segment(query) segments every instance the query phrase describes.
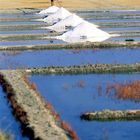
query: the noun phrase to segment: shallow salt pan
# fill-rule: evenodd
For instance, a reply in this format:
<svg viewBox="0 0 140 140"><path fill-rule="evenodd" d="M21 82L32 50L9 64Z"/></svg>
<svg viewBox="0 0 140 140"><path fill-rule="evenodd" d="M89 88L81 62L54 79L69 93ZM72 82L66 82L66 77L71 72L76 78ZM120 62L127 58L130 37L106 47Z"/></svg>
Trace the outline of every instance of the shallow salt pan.
<svg viewBox="0 0 140 140"><path fill-rule="evenodd" d="M67 30L72 28L73 27L74 27L83 22L84 22L84 20L75 14L73 14L69 16L64 19L53 25L48 27L44 27L44 28L56 31L57 32L62 32L67 31ZM93 26L98 27L98 25L93 24Z"/></svg>
<svg viewBox="0 0 140 140"><path fill-rule="evenodd" d="M56 6L52 6L48 8L43 10L36 14L39 14L41 16L46 16L54 13L60 8Z"/></svg>
<svg viewBox="0 0 140 140"><path fill-rule="evenodd" d="M48 23L49 24L53 24L59 21L60 20L64 19L72 14L67 10L65 8L61 7L61 8L57 10L54 14L52 14L47 17L43 19L43 21Z"/></svg>
<svg viewBox="0 0 140 140"><path fill-rule="evenodd" d="M111 37L111 35L106 32L103 31L97 28L92 24L88 22L84 21L86 22L83 22L78 25L73 29L67 32L60 36L56 37L57 39L61 39L66 42L72 42L70 43L81 42L89 41L92 42L100 42L105 40Z"/></svg>

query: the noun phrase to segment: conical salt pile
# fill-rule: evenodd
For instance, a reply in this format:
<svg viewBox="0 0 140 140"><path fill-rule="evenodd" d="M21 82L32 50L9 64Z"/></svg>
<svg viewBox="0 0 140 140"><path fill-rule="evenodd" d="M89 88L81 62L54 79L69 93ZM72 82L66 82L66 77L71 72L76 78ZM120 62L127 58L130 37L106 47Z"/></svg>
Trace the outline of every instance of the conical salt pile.
<svg viewBox="0 0 140 140"><path fill-rule="evenodd" d="M84 20L78 16L74 14L71 15L60 21L53 25L54 26L44 27L44 28L56 31L57 32L63 32L68 30L72 28L85 21L86 20ZM98 27L100 26L93 24L93 26Z"/></svg>
<svg viewBox="0 0 140 140"><path fill-rule="evenodd" d="M57 32L63 32L67 30L67 28L69 28L74 27L83 22L84 22L84 20L78 16L74 14L73 14L69 16L55 24L53 26L45 27L44 28L53 30Z"/></svg>
<svg viewBox="0 0 140 140"><path fill-rule="evenodd" d="M43 10L38 13L40 16L45 16L55 13L58 9L59 11L59 7L55 6L52 6L48 8Z"/></svg>
<svg viewBox="0 0 140 140"><path fill-rule="evenodd" d="M67 10L64 8L62 7L58 9L55 13L50 15L47 17L43 19L43 21L48 23L49 24L53 24L59 21L60 20L64 19L72 14Z"/></svg>
<svg viewBox="0 0 140 140"><path fill-rule="evenodd" d="M61 36L56 37L59 39L61 39L67 42L79 42L79 40L84 40L92 42L98 42L103 41L111 37L111 35L106 32L103 31L97 28L91 23L84 21L86 22L83 22L78 25L72 30L69 31L65 33Z"/></svg>

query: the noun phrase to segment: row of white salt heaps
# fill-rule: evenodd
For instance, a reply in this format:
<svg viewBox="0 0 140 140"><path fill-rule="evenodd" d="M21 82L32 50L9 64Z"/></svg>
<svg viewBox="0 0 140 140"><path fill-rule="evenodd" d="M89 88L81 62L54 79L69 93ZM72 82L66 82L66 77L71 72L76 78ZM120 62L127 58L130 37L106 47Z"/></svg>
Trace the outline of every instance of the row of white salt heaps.
<svg viewBox="0 0 140 140"><path fill-rule="evenodd" d="M64 8L63 7L59 8L55 6L48 7L50 8L44 10L39 13L40 16L47 16L46 18L39 20L42 21L47 22L47 23L52 25L53 26L44 27L44 28L52 30L58 32L66 32L61 35L54 38L59 39L60 39L66 42L72 43L81 42L87 42L85 41L94 42L101 42L111 37L111 35L106 32L103 31L97 28L98 26L94 24L88 22L84 20L78 16L70 12Z"/></svg>

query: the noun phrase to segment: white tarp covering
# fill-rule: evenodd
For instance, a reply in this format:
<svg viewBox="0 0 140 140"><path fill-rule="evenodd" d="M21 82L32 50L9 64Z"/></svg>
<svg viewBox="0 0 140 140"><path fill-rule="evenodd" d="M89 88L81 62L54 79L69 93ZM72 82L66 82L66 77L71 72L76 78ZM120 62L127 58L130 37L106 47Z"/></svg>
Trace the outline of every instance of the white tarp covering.
<svg viewBox="0 0 140 140"><path fill-rule="evenodd" d="M41 16L45 16L55 13L58 9L59 11L59 7L55 6L52 6L48 8L43 10L36 14L39 14Z"/></svg>
<svg viewBox="0 0 140 140"><path fill-rule="evenodd" d="M43 19L43 21L48 23L49 24L53 24L59 21L60 20L64 19L72 14L67 10L64 8L62 7L60 8L54 13Z"/></svg>
<svg viewBox="0 0 140 140"><path fill-rule="evenodd" d="M83 22L81 23L71 30L67 32L60 36L59 36L55 38L60 39L64 41L72 43L77 42L83 42L87 41L94 42L100 42L105 40L111 37L111 35L106 32L103 31L95 27L92 23L87 22Z"/></svg>
<svg viewBox="0 0 140 140"><path fill-rule="evenodd" d="M84 22L84 20L78 16L74 14L71 15L60 21L53 25L48 27L44 27L44 28L56 31L57 32L63 32L68 30L74 27L83 22ZM93 26L98 27L98 26L93 24Z"/></svg>

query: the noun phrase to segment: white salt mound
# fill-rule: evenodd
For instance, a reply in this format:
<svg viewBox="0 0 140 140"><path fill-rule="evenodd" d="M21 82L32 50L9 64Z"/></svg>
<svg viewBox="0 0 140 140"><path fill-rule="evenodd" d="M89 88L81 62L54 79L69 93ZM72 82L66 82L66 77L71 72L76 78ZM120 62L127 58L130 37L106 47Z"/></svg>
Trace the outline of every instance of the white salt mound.
<svg viewBox="0 0 140 140"><path fill-rule="evenodd" d="M71 15L62 20L51 26L47 27L44 28L48 29L53 30L57 32L63 32L67 30L69 28L74 27L83 22L84 20L78 16L74 14Z"/></svg>
<svg viewBox="0 0 140 140"><path fill-rule="evenodd" d="M39 12L38 14L42 16L46 16L54 13L60 8L56 6L52 6Z"/></svg>
<svg viewBox="0 0 140 140"><path fill-rule="evenodd" d="M64 8L62 7L60 8L54 13L43 19L43 21L48 23L49 24L53 24L61 20L66 18L67 17L71 15L71 13L67 10Z"/></svg>
<svg viewBox="0 0 140 140"><path fill-rule="evenodd" d="M91 23L84 21L86 22L83 22L76 26L76 27L60 36L57 37L57 39L61 39L67 42L80 42L84 40L85 41L96 42L100 42L105 40L111 37L111 35L106 32L103 31L95 27L95 25Z"/></svg>
<svg viewBox="0 0 140 140"><path fill-rule="evenodd" d="M56 31L57 32L63 32L69 30L74 27L83 22L87 22L78 16L74 14L71 15L62 20L51 26L47 27L42 27L44 28ZM93 24L93 26L98 27L100 26Z"/></svg>

